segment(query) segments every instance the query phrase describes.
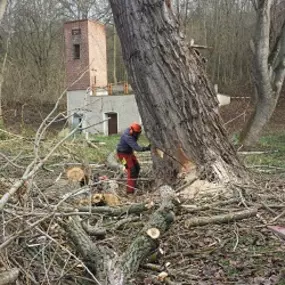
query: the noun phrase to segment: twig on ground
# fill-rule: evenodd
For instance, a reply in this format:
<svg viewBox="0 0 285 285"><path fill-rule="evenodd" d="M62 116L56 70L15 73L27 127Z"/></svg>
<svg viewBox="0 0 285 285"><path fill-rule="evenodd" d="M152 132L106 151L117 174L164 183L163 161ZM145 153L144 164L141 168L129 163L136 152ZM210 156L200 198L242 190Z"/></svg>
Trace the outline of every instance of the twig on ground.
<svg viewBox="0 0 285 285"><path fill-rule="evenodd" d="M233 252L235 252L239 242L239 235L238 228L235 222L235 228L234 232L236 236L236 242L233 249Z"/></svg>
<svg viewBox="0 0 285 285"><path fill-rule="evenodd" d="M7 238L1 245L0 243L0 250L2 250L6 247L13 241L17 238L22 234L36 227L37 225L50 218L53 214L50 214L35 222L34 223L30 223L28 227L26 227L22 230L18 232L12 236ZM21 218L19 215L18 218Z"/></svg>
<svg viewBox="0 0 285 285"><path fill-rule="evenodd" d="M208 204L198 207L195 205L181 205L181 206L183 209L184 210L191 213L194 212L202 211L214 208L215 207L223 206L231 204L237 203L241 200L236 198L235 198L224 201L218 202L217 202L210 204Z"/></svg>
<svg viewBox="0 0 285 285"><path fill-rule="evenodd" d="M274 223L275 222L279 219L285 215L285 210L283 211L278 215L270 221L270 223Z"/></svg>
<svg viewBox="0 0 285 285"><path fill-rule="evenodd" d="M21 154L22 152L19 153L15 158L11 159L7 157L7 156L0 152L0 156L2 156L7 162L4 166L0 167L0 171L1 170L7 167L8 164L10 164L14 166L15 168L24 169L26 168L15 163L14 162Z"/></svg>

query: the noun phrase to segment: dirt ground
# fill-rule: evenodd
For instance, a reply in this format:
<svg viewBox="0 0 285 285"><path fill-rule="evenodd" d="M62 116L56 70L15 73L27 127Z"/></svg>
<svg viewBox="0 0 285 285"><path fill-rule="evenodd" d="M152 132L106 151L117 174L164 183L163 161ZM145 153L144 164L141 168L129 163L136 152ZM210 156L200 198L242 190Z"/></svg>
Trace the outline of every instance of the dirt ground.
<svg viewBox="0 0 285 285"><path fill-rule="evenodd" d="M230 105L226 106L222 106L220 110L221 115L230 134L236 133L240 131L247 120L253 109L250 103L249 99L235 98L231 100ZM265 128L264 133L265 134L269 133L273 133L277 131L281 131L285 130L285 98L281 97L274 114L270 121L269 125Z"/></svg>

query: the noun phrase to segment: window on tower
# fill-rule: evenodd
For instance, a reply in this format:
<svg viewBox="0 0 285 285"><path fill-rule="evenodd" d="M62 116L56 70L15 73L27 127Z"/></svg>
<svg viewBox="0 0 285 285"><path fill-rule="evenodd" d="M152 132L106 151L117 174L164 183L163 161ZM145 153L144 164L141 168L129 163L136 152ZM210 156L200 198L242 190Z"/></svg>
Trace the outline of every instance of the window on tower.
<svg viewBox="0 0 285 285"><path fill-rule="evenodd" d="M81 29L73 29L72 31L72 35L80 35L81 33Z"/></svg>
<svg viewBox="0 0 285 285"><path fill-rule="evenodd" d="M74 44L73 47L73 58L76 59L80 59L80 44Z"/></svg>

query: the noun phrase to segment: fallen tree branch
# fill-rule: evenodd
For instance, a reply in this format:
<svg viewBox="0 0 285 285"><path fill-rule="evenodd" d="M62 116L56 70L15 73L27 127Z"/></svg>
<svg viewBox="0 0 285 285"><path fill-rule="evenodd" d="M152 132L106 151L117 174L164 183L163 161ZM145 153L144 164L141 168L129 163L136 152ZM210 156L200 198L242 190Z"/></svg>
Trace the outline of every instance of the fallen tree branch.
<svg viewBox="0 0 285 285"><path fill-rule="evenodd" d="M90 235L92 236L105 237L107 233L106 229L104 228L99 228L96 226L91 226L86 222L82 222L82 226L85 231Z"/></svg>
<svg viewBox="0 0 285 285"><path fill-rule="evenodd" d="M92 143L90 140L86 139L87 145L90 147L97 149L99 149L99 147Z"/></svg>
<svg viewBox="0 0 285 285"><path fill-rule="evenodd" d="M136 222L140 220L140 218L138 217L131 217L127 218L117 222L115 225L114 229L117 230L119 230L123 228L124 226L124 225L128 224L132 222Z"/></svg>
<svg viewBox="0 0 285 285"><path fill-rule="evenodd" d="M147 234L148 230L152 228L156 228L160 233L160 235L167 231L174 220L174 213L177 207L177 199L174 191L171 187L167 186L162 186L160 189L160 193L163 200L161 206L154 213L146 225L142 230L140 234L133 242L125 253L122 258L124 277L126 279L128 279L138 270L139 266L143 261L151 252L155 248L157 247L157 238L153 238Z"/></svg>
<svg viewBox="0 0 285 285"><path fill-rule="evenodd" d="M45 158L36 164L37 157L29 164L24 173L21 179L17 180L8 191L4 194L0 200L0 211L2 211L5 205L8 201L10 197L14 195L21 186L23 186L26 181L33 177L36 173L44 164L61 144L76 132L77 128L76 128L56 144L45 157Z"/></svg>
<svg viewBox="0 0 285 285"><path fill-rule="evenodd" d="M83 260L84 264L88 267L93 274L98 275L98 271L100 271L100 268L98 268L99 261L102 256L100 256L99 251L96 245L97 244L92 243L92 242L84 230L78 218L74 217L69 219L68 223L66 223L60 222L60 225L65 229L73 243L74 243L76 251L80 253L83 258Z"/></svg>
<svg viewBox="0 0 285 285"><path fill-rule="evenodd" d="M203 250L197 251L192 250L188 251L180 252L175 252L166 256L165 255L165 259L170 259L178 257L184 258L188 256L196 256L200 254L209 254L215 251L217 249L214 247L210 248L207 248Z"/></svg>
<svg viewBox="0 0 285 285"><path fill-rule="evenodd" d="M17 279L19 275L19 269L15 268L1 273L0 274L0 285L6 285L14 283Z"/></svg>
<svg viewBox="0 0 285 285"><path fill-rule="evenodd" d="M23 169L24 169L26 168L15 163L4 154L0 152L0 156L4 158L7 162L16 168Z"/></svg>
<svg viewBox="0 0 285 285"><path fill-rule="evenodd" d="M194 205L183 205L181 206L183 209L184 210L191 213L193 212L202 211L210 209L214 207L221 206L223 206L231 204L237 203L241 200L236 198L235 198L225 201L217 202L209 204L204 205L199 207L197 207Z"/></svg>
<svg viewBox="0 0 285 285"><path fill-rule="evenodd" d="M145 211L147 211L153 208L155 204L151 203L143 203L141 204L133 204L125 206L119 207L100 206L96 207L92 207L86 206L80 207L77 209L81 212L89 212L101 214L105 214L113 216L120 216L124 214L139 214Z"/></svg>
<svg viewBox="0 0 285 285"><path fill-rule="evenodd" d="M185 222L185 226L189 228L190 227L201 226L209 224L225 223L240 220L251 217L256 215L258 210L257 208L253 208L253 209L244 210L244 211L235 212L227 214L219 215L211 217L201 217L193 218Z"/></svg>
<svg viewBox="0 0 285 285"><path fill-rule="evenodd" d="M13 241L21 235L26 232L32 229L44 221L52 217L53 215L53 213L52 213L33 223L29 224L29 226L24 228L24 229L17 232L13 235L9 237L1 244L0 245L0 250L1 250L6 247Z"/></svg>

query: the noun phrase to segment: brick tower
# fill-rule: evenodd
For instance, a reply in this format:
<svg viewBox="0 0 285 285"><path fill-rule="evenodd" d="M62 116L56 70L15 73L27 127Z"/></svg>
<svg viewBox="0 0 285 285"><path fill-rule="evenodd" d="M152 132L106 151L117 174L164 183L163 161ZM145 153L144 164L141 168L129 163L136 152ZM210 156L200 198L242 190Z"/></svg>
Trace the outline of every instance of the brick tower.
<svg viewBox="0 0 285 285"><path fill-rule="evenodd" d="M101 88L107 86L107 67L106 44L106 39L105 26L97 22L89 20L77 20L79 21L66 22L64 26L65 44L66 66L66 78L68 91L82 90L86 90L91 87L94 94L97 87ZM78 80L78 79L83 72L85 74ZM74 83L77 79L77 83Z"/></svg>

